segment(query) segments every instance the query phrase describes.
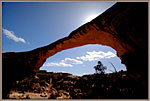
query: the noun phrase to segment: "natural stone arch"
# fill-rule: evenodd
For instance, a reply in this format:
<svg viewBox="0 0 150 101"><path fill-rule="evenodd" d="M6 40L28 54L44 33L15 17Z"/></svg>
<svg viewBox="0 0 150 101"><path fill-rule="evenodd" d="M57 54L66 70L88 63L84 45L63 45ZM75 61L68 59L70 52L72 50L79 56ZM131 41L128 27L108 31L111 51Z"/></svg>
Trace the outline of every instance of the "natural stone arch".
<svg viewBox="0 0 150 101"><path fill-rule="evenodd" d="M148 67L148 3L132 3L128 2L130 3L118 3L90 22L86 24L85 24L77 29L75 31L71 32L69 36L61 39L49 45L26 52L18 52L3 53L2 55L3 65L2 63L3 71L3 83L6 83L8 79L13 81L15 79L21 78L21 75L25 75L31 72L37 72L46 60L49 57L63 50L80 46L90 44L98 44L105 45L109 46L113 48L117 51L117 55L121 58L122 62L126 64L128 70L133 68L135 72L141 73L146 76L149 74L147 73Z"/></svg>
<svg viewBox="0 0 150 101"><path fill-rule="evenodd" d="M117 72L121 71L127 71L125 65L121 63L121 61L119 57L117 56L116 52L117 51L112 48L108 46L104 45L96 44L89 44L87 45L81 46L64 50L55 54L51 57L47 58L46 62L43 65L40 69L41 70L45 70L51 72L63 72L72 73L74 75L79 75L81 76L83 74L90 74L95 73L95 69L93 68L96 64L97 66L97 62L100 61L104 64L103 65L107 67L106 73L114 73L116 68ZM107 58L107 56L96 58L92 57L92 60L88 59L87 55L91 56L88 53L88 52L103 52L107 54L108 52L112 52L111 53ZM82 62L79 66L79 64L75 64L68 62L64 61L67 58L69 58L78 60L83 62L83 65ZM60 64L58 63L63 63L62 61L67 64L69 65L69 64L73 66L74 67L67 66L69 67L69 71L65 66L58 66L50 65L51 63ZM81 67L83 69L80 72L80 74L75 72L76 71L78 72ZM70 71L72 69L77 69L74 72ZM115 66L115 70L114 68L111 64L111 63ZM91 63L91 65L87 65L87 63ZM68 55L68 53L71 54L71 55L72 56ZM88 67L88 71L86 70ZM58 58L59 56L59 60ZM73 54L73 57L72 55Z"/></svg>
<svg viewBox="0 0 150 101"><path fill-rule="evenodd" d="M47 46L33 50L31 55L36 54L38 54L39 58L37 67L36 68L34 64L34 69L32 68L34 70L38 69L43 63L47 58L63 50L89 44L98 44L105 45L109 46L113 48L117 51L117 55L123 60L121 56L125 54L123 53L128 53L133 55L134 56L138 54L139 54L139 52L146 54L147 54L147 50L148 48L147 46L148 42L147 38L148 34L147 23L147 12L143 12L143 11L147 11L147 4L145 3L117 3L111 8L90 22L82 26L75 30L76 31L71 32L69 36L61 39ZM128 63L124 63L127 65L128 67Z"/></svg>

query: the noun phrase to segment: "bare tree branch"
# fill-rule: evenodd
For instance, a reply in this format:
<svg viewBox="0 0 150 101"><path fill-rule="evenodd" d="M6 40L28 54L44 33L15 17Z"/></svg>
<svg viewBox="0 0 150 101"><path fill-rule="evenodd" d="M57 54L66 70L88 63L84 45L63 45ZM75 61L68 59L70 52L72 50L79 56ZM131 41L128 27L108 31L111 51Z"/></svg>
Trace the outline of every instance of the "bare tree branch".
<svg viewBox="0 0 150 101"><path fill-rule="evenodd" d="M116 73L117 71L117 70L115 66L110 62L109 62L113 67L115 71Z"/></svg>

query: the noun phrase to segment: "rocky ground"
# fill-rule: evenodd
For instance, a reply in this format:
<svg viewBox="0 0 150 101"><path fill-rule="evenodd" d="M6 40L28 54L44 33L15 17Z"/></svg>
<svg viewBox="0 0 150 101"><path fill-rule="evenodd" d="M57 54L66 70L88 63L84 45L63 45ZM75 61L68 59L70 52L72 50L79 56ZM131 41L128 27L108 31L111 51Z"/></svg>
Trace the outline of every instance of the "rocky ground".
<svg viewBox="0 0 150 101"><path fill-rule="evenodd" d="M123 72L108 74L101 75L97 74L86 75L79 77L81 76L75 76L70 74L64 73L52 73L54 72L48 73L50 72L41 73L27 77L24 79L20 81L16 81L13 85L13 86L9 94L8 93L8 98L13 99L138 99L136 98L146 99L147 97L147 89L145 89L143 81L140 75L132 75L126 72L121 71Z"/></svg>

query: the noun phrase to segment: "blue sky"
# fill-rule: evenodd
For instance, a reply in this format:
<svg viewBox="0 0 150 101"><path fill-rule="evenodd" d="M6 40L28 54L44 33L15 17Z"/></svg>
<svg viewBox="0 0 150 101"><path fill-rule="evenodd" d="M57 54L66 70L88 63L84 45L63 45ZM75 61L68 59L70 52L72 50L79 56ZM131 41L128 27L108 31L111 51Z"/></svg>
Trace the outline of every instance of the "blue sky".
<svg viewBox="0 0 150 101"><path fill-rule="evenodd" d="M2 2L2 29L3 27L2 34L2 52L17 52L28 51L40 47L47 45L59 39L69 35L72 31L76 29L91 19L91 17L99 15L116 3L114 2ZM105 71L108 73L113 69L109 62L112 62L118 70L125 70L125 66L120 63L120 59L115 55L116 51L111 48L106 46L96 45L87 45L85 46L79 47L62 51L47 59L44 65L41 69L45 69L49 71L56 72L66 72L71 73L75 75L80 75L93 73L95 72L93 68L99 60L109 69ZM89 58L94 59L90 60Z"/></svg>

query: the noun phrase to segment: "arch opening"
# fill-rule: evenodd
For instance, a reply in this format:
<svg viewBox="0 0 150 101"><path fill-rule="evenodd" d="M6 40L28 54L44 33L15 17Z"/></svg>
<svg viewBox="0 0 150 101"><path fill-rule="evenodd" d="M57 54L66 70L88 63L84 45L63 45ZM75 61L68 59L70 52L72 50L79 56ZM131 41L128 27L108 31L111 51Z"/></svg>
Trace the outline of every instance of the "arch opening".
<svg viewBox="0 0 150 101"><path fill-rule="evenodd" d="M49 72L58 72L69 73L74 75L81 76L87 74L93 74L95 73L94 66L97 65L97 62L100 61L104 64L103 65L107 67L107 70L105 70L105 73L111 73L115 72L114 68L112 65L112 63L115 67L117 71L117 72L122 71L120 70L126 71L126 68L124 64L121 64L121 60L120 59L117 55L115 50L112 48L108 46L97 44L90 44L86 45L69 49L61 51L47 59L47 60L40 69L41 70L46 70Z"/></svg>

